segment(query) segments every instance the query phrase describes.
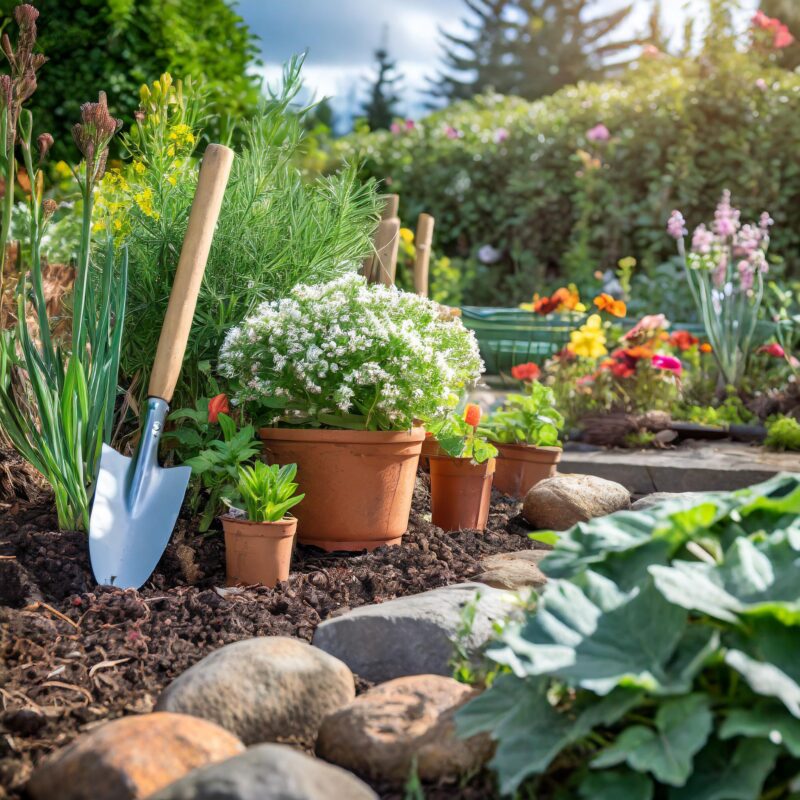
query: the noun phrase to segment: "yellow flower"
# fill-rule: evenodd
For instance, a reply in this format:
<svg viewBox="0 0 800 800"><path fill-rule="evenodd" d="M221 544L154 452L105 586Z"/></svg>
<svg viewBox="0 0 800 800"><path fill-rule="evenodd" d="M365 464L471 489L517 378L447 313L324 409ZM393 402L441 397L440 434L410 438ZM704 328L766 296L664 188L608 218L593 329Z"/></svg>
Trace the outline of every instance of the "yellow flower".
<svg viewBox="0 0 800 800"><path fill-rule="evenodd" d="M171 175L167 176L167 181L170 185L175 186L177 182L177 179L175 175Z"/></svg>
<svg viewBox="0 0 800 800"><path fill-rule="evenodd" d="M599 358L607 354L606 340L600 315L594 314L588 318L585 324L570 334L569 350L579 356L589 358Z"/></svg>
<svg viewBox="0 0 800 800"><path fill-rule="evenodd" d="M140 175L146 171L146 167L142 161L137 160L133 162L133 168L134 172Z"/></svg>
<svg viewBox="0 0 800 800"><path fill-rule="evenodd" d="M412 244L414 240L414 233L408 228L405 227L400 229L400 234L401 240L407 244Z"/></svg>
<svg viewBox="0 0 800 800"><path fill-rule="evenodd" d="M68 164L65 161L61 160L54 165L54 170L57 176L61 179L66 179L71 177L72 173Z"/></svg>

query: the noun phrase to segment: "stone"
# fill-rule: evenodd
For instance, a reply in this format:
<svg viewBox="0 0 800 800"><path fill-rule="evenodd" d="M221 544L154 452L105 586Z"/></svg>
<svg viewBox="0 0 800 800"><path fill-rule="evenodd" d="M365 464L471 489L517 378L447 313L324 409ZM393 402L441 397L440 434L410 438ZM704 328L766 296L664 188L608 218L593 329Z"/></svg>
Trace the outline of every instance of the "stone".
<svg viewBox="0 0 800 800"><path fill-rule="evenodd" d="M535 528L560 531L567 530L577 523L630 508L630 493L621 484L591 475L573 474L561 474L554 477L543 480L529 490L524 500L522 514L525 520Z"/></svg>
<svg viewBox="0 0 800 800"><path fill-rule="evenodd" d="M356 674L369 681L377 683L408 675L427 674L450 675L452 671L449 662L453 654L453 643L462 625L465 608L471 603L477 603L474 620L470 630L458 639L468 655L476 655L493 634L493 623L509 616L515 609L515 598L513 594L478 583L465 583L440 588L374 605L360 607L323 622L317 627L313 640L314 645L345 662Z"/></svg>
<svg viewBox="0 0 800 800"><path fill-rule="evenodd" d="M65 748L57 751L34 770L27 786L28 794L36 800L132 800L147 797L193 770L211 763L224 760L245 750L241 741L229 732L210 722L185 715L169 713L153 713L126 717L109 722L77 739Z"/></svg>
<svg viewBox="0 0 800 800"><path fill-rule="evenodd" d="M495 588L516 591L527 588L540 589L545 585L547 578L539 567L539 563L551 550L536 549L490 555L480 562L481 573L475 576L473 580Z"/></svg>
<svg viewBox="0 0 800 800"><path fill-rule="evenodd" d="M355 683L352 673L342 661L298 639L274 636L253 638L233 643L214 651L180 675L164 690L157 703L156 709L194 715L212 721L235 734L247 745L276 741L292 741L313 747L320 723L327 714L350 702L355 696Z"/></svg>
<svg viewBox="0 0 800 800"><path fill-rule="evenodd" d="M419 779L432 782L451 781L479 770L492 756L493 746L489 736L480 735L464 740L456 735L453 717L458 708L478 694L476 690L451 678L437 675L416 675L396 679L374 687L358 697L349 705L329 715L322 724L317 744L317 754L326 760L353 771L371 781L401 785L408 779L415 759Z"/></svg>
<svg viewBox="0 0 800 800"><path fill-rule="evenodd" d="M248 749L246 753L202 769L197 770L151 796L148 800L378 800L378 796L365 783L344 770L307 755L287 745L273 744L261 744Z"/></svg>
<svg viewBox="0 0 800 800"><path fill-rule="evenodd" d="M647 510L663 503L679 500L686 500L687 504L699 501L703 494L699 492L655 492L645 496L631 504L631 510L636 511Z"/></svg>

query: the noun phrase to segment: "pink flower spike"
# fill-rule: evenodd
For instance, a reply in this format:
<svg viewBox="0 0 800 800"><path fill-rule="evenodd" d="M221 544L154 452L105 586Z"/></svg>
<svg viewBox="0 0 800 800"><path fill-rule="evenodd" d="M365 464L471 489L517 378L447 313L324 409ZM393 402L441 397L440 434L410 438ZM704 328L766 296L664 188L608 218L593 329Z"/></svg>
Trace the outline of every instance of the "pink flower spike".
<svg viewBox="0 0 800 800"><path fill-rule="evenodd" d="M609 129L604 124L600 123L589 130L586 134L587 139L592 142L605 142L609 140L611 136Z"/></svg>
<svg viewBox="0 0 800 800"><path fill-rule="evenodd" d="M654 354L651 360L651 363L654 368L669 371L678 376L680 376L682 369L682 362L677 358L672 356L659 354Z"/></svg>
<svg viewBox="0 0 800 800"><path fill-rule="evenodd" d="M765 345L759 348L759 352L765 353L776 358L785 358L786 356L784 348L778 342L774 342L768 345Z"/></svg>
<svg viewBox="0 0 800 800"><path fill-rule="evenodd" d="M682 238L689 233L687 231L685 219L679 210L673 210L667 224L667 231L669 235L677 240Z"/></svg>

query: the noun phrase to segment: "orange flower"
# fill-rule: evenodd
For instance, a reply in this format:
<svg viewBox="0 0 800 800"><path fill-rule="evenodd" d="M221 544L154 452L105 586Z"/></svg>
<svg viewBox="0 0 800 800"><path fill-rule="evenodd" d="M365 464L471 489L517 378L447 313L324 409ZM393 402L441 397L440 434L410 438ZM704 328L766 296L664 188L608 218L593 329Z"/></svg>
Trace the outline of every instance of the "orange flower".
<svg viewBox="0 0 800 800"><path fill-rule="evenodd" d="M513 378L523 381L532 381L538 379L540 373L540 369L538 365L532 362L521 364L512 367L511 372Z"/></svg>
<svg viewBox="0 0 800 800"><path fill-rule="evenodd" d="M705 342L701 344L699 348L700 352L705 353L712 353L713 349L710 343Z"/></svg>
<svg viewBox="0 0 800 800"><path fill-rule="evenodd" d="M644 346L634 346L624 350L624 354L628 357L634 360L639 360L644 359L648 360L652 359L653 353L650 349Z"/></svg>
<svg viewBox="0 0 800 800"><path fill-rule="evenodd" d="M602 293L594 299L594 303L600 311L604 311L616 317L625 317L627 310L625 302L621 300L617 300L607 293Z"/></svg>
<svg viewBox="0 0 800 800"><path fill-rule="evenodd" d="M671 345L683 351L690 349L693 346L698 344L699 339L686 330L680 330L672 333L672 335L668 338Z"/></svg>
<svg viewBox="0 0 800 800"><path fill-rule="evenodd" d="M227 396L223 393L221 393L211 399L208 406L208 419L209 423L216 424L220 413L230 414L230 408Z"/></svg>
<svg viewBox="0 0 800 800"><path fill-rule="evenodd" d="M472 427L476 427L479 423L481 418L481 410L479 406L474 404L468 404L465 410L465 414L464 418L466 423Z"/></svg>

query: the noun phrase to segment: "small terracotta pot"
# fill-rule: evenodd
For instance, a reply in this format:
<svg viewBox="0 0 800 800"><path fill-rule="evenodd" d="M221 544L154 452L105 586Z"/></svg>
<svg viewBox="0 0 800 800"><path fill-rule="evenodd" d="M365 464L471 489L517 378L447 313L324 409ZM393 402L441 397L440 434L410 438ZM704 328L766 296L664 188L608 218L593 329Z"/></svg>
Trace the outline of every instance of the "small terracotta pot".
<svg viewBox="0 0 800 800"><path fill-rule="evenodd" d="M222 521L225 539L226 557L226 582L228 586L247 585L259 583L273 588L277 583L288 579L294 540L297 528L297 518L289 517L276 522L255 522L223 516Z"/></svg>
<svg viewBox="0 0 800 800"><path fill-rule="evenodd" d="M426 432L425 438L422 445L420 457L420 466L427 471L429 468L429 460L431 456L441 456L445 455L438 442L432 434Z"/></svg>
<svg viewBox="0 0 800 800"><path fill-rule="evenodd" d="M559 447L511 444L497 444L498 453L497 464L493 485L502 493L518 499L523 499L528 491L540 481L555 475L562 455L562 448Z"/></svg>
<svg viewBox="0 0 800 800"><path fill-rule="evenodd" d="M297 463L297 484L306 497L293 511L298 519L298 540L304 544L317 546L327 551L374 549L379 546L399 544L407 528L420 451L425 434L423 427L414 427L410 431L388 432L277 428L264 428L260 430L268 462L281 464Z"/></svg>
<svg viewBox="0 0 800 800"><path fill-rule="evenodd" d="M447 531L470 529L483 531L487 524L491 498L492 481L495 470L495 459L491 458L480 464L473 463L471 459L442 456L432 456L430 460L431 480L431 503L432 523Z"/></svg>

